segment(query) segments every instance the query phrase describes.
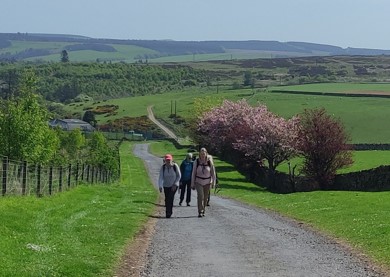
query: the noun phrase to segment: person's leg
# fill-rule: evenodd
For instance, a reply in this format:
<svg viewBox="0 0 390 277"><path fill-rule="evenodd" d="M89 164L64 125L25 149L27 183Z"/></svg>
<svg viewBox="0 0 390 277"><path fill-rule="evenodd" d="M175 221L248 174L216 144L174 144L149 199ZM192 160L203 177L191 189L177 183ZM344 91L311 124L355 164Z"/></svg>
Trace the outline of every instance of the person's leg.
<svg viewBox="0 0 390 277"><path fill-rule="evenodd" d="M203 198L204 196L203 200L204 206L203 211L203 215L202 213L203 217L205 213L205 207L207 203L207 200L209 196L210 189L210 185L206 185L204 186L203 187Z"/></svg>
<svg viewBox="0 0 390 277"><path fill-rule="evenodd" d="M204 210L204 206L203 201L204 199L203 186L197 183L195 185L197 192L197 199L198 211L198 215L200 218Z"/></svg>
<svg viewBox="0 0 390 277"><path fill-rule="evenodd" d="M191 181L188 181L186 185L186 200L187 206L189 206L191 201Z"/></svg>
<svg viewBox="0 0 390 277"><path fill-rule="evenodd" d="M172 213L174 198L174 197L176 190L174 191L173 192L171 187L169 188L164 188L164 192L167 191L166 194L166 216L167 218L171 217Z"/></svg>
<svg viewBox="0 0 390 277"><path fill-rule="evenodd" d="M166 217L168 217L169 211L170 210L169 205L170 192L171 188L167 188L166 187L162 188L164 189L165 202L166 212Z"/></svg>
<svg viewBox="0 0 390 277"><path fill-rule="evenodd" d="M184 196L186 187L184 183L184 181L180 187L180 200L179 205L181 205L184 199Z"/></svg>
<svg viewBox="0 0 390 277"><path fill-rule="evenodd" d="M206 206L210 206L210 203L209 205L210 201L210 197L211 191L209 188L208 195L207 202Z"/></svg>

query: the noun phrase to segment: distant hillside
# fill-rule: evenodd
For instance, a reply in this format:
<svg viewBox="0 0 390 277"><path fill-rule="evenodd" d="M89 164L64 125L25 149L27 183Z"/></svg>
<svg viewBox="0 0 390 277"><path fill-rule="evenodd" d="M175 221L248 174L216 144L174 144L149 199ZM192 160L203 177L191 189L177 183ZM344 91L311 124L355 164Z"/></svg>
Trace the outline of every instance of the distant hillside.
<svg viewBox="0 0 390 277"><path fill-rule="evenodd" d="M287 42L251 40L247 41L183 41L161 40L132 40L98 39L75 35L45 34L0 33L0 61L24 60L35 61L58 61L60 52L64 50L69 51L70 61L112 61L135 62L142 60L155 61L178 61L180 56L180 61L194 61L196 56L198 60L215 60L238 59L273 58L348 55L390 55L390 50L354 48L343 48L336 46L303 42Z"/></svg>

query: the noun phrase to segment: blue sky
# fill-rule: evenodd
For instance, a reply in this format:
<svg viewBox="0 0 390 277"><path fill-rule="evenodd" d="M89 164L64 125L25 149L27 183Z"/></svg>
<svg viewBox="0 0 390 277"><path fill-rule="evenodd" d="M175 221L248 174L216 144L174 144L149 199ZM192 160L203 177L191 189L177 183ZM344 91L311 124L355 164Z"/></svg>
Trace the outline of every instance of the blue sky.
<svg viewBox="0 0 390 277"><path fill-rule="evenodd" d="M222 0L69 0L65 1L55 0L0 0L0 32L47 33L82 35L95 38L136 39L162 39L203 41L208 40L254 40L297 41L327 44L343 47L386 49L390 50L390 0Z"/></svg>

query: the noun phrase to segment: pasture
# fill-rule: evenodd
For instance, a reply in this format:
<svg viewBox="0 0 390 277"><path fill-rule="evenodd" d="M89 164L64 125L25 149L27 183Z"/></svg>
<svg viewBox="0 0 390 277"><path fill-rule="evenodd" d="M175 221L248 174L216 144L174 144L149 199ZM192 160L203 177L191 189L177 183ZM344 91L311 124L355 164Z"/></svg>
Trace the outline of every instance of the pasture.
<svg viewBox="0 0 390 277"><path fill-rule="evenodd" d="M208 97L220 99L226 99L234 101L241 99L246 99L249 103L254 105L258 103L264 104L273 112L283 117L288 118L303 111L304 109L308 109L324 107L328 113L340 119L344 125L351 138L351 143L390 143L390 98L366 97L353 97L295 94L281 93L252 89L242 89L234 90L226 88L219 88L217 93L217 87L208 87L204 88L192 89L161 94L141 96L127 98L107 100L107 101L96 103L89 102L72 104L66 107L69 111L82 113L84 108L108 104L118 105L117 114L112 116L102 115L97 116L98 123L104 123L110 120L127 116L134 117L147 115L146 107L150 105L154 106L153 110L157 118L163 119L168 122L171 111L174 113L176 104L176 114L186 119L192 118L192 105L195 98L201 98ZM375 85L369 86L366 83L362 89L380 89ZM355 85L351 85L351 87L343 86L349 89Z"/></svg>

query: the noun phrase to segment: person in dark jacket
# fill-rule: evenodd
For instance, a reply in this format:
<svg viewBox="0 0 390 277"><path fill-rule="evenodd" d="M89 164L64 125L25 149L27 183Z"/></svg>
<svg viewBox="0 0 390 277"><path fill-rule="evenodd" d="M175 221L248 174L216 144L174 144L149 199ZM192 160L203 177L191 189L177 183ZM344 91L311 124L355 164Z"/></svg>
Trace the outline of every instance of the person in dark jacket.
<svg viewBox="0 0 390 277"><path fill-rule="evenodd" d="M186 200L187 206L190 206L191 196L191 181L193 166L194 161L193 161L192 157L192 153L187 153L186 157L182 162L180 166L181 177L180 182L180 200L179 205L181 206L184 199L185 193L186 195Z"/></svg>
<svg viewBox="0 0 390 277"><path fill-rule="evenodd" d="M164 158L165 162L161 167L159 174L159 182L158 180L159 188L160 193L164 190L165 200L166 214L166 218L170 218L172 214L174 198L174 196L178 188L181 177L180 169L178 165L173 162L173 158L171 154L166 154Z"/></svg>

